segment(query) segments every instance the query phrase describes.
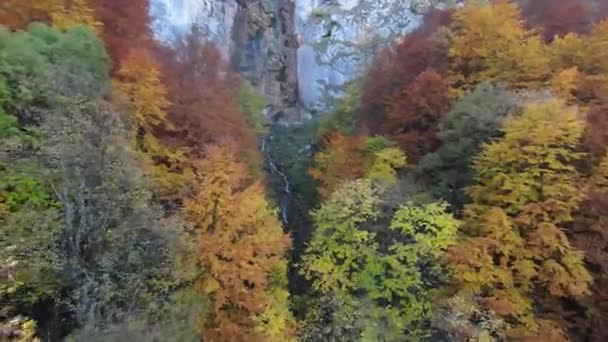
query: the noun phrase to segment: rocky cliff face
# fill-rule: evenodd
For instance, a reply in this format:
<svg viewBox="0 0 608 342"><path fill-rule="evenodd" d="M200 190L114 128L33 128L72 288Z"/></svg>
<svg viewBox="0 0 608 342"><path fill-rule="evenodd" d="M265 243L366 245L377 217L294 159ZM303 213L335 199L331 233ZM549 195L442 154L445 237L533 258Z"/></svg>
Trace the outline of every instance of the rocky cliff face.
<svg viewBox="0 0 608 342"><path fill-rule="evenodd" d="M283 116L291 120L298 120L297 61L297 40L295 36L295 27L294 16L295 4L293 0L151 0L155 32L160 39L169 42L188 32L195 25L202 34L201 39L206 39L216 43L227 59L231 60L235 68L255 86L265 97L268 104L266 113L269 118Z"/></svg>
<svg viewBox="0 0 608 342"><path fill-rule="evenodd" d="M422 9L440 0L151 0L156 32L160 38L169 41L190 30L195 24L207 39L216 43L227 57L231 59L235 67L264 94L269 105L267 112L268 117L282 116L291 121L299 120L315 112L322 112L328 110L350 81L359 76L379 48L417 26Z"/></svg>
<svg viewBox="0 0 608 342"><path fill-rule="evenodd" d="M232 32L232 42L233 46L231 55L233 63L246 78L264 94L269 105L267 112L273 117L282 116L292 119L297 118L298 93L297 88L297 41L294 34L294 15L295 5L292 0L238 0L239 8L236 15Z"/></svg>
<svg viewBox="0 0 608 342"><path fill-rule="evenodd" d="M298 53L299 94L302 105L312 111L322 111L329 108L335 98L340 96L345 86L354 78L358 77L373 57L379 48L417 26L420 19L418 13L421 3L415 1L401 0L298 0L296 12L296 30L301 42Z"/></svg>

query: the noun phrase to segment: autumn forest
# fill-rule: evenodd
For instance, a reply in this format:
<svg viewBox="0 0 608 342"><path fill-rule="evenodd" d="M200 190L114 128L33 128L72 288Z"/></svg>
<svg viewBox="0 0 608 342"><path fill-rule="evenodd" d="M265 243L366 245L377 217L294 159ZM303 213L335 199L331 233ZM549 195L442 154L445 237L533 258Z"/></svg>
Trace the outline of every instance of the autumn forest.
<svg viewBox="0 0 608 342"><path fill-rule="evenodd" d="M217 47L201 38L196 29L170 45L154 37L149 0L1 0L0 9L0 341L140 341L277 342L528 341L533 342L608 341L608 0L470 0L426 10L420 26L379 51L368 68L348 87L330 111L296 123L276 123L264 116L265 99ZM289 211L278 194L288 179Z"/></svg>

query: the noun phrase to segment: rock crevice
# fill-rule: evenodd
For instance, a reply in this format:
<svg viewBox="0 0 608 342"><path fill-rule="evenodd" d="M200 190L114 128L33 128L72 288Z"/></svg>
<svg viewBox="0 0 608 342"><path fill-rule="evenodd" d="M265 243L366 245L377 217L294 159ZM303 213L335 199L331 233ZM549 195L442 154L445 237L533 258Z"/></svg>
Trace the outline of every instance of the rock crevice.
<svg viewBox="0 0 608 342"><path fill-rule="evenodd" d="M349 82L360 76L378 50L417 26L421 18L420 14L427 6L451 2L448 0L151 0L156 32L161 39L172 40L196 26L204 39L213 41L241 74L248 79L264 95L269 106L265 112L269 119L281 117L290 122L303 120L311 113L328 111L342 94Z"/></svg>
<svg viewBox="0 0 608 342"><path fill-rule="evenodd" d="M294 15L295 5L292 0L239 0L236 14L232 31L232 40L233 46L231 57L234 65L265 97L269 107L267 111L271 117L284 116L291 120L296 120L298 115L297 108L298 102L297 51L298 45L294 35Z"/></svg>

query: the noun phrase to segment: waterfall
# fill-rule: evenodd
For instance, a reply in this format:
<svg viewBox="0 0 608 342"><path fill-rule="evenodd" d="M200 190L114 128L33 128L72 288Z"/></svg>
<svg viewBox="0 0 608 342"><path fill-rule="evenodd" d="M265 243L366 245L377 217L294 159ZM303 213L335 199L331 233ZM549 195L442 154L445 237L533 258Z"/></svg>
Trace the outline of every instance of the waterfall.
<svg viewBox="0 0 608 342"><path fill-rule="evenodd" d="M261 150L264 156L271 177L278 178L281 182L281 186L277 190L277 201L278 203L282 222L286 228L289 224L289 207L292 195L290 182L286 174L282 171L280 169L273 157L271 149L269 148L268 141L273 139L273 135L269 132L262 141Z"/></svg>

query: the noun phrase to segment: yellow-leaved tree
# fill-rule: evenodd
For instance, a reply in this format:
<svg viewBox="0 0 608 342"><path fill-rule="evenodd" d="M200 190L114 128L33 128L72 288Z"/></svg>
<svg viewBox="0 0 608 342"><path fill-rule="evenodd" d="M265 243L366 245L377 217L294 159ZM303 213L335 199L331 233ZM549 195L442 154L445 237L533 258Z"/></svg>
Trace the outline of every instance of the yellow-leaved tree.
<svg viewBox="0 0 608 342"><path fill-rule="evenodd" d="M545 47L541 39L535 32L526 29L517 5L509 0L498 0L487 4L480 4L472 0L454 13L454 21L451 28L452 34L451 46L448 53L450 60L449 80L453 89L458 93L471 89L474 85L486 81L502 81L507 82L516 87L540 87L549 75L549 60L544 52Z"/></svg>
<svg viewBox="0 0 608 342"><path fill-rule="evenodd" d="M89 5L88 0L59 0L52 9L51 16L53 26L63 29L76 25L85 25L91 28L94 32L98 33L102 25L99 21L96 20L93 9Z"/></svg>
<svg viewBox="0 0 608 342"><path fill-rule="evenodd" d="M582 199L577 183L581 178L573 164L585 156L576 150L583 131L583 125L574 109L568 108L559 100L549 100L545 102L528 104L521 117L508 119L504 125L504 137L497 141L484 145L481 155L475 160L476 184L467 190L473 202L465 209L464 239L450 250L449 257L454 269L454 279L465 293L473 293L478 299L481 306L497 313L514 326L509 332L513 338L565 337L562 321L549 321L550 313L560 311L558 299L578 297L587 294L591 277L584 265L582 254L572 246L563 229L570 222Z"/></svg>
<svg viewBox="0 0 608 342"><path fill-rule="evenodd" d="M12 29L20 29L35 21L50 22L54 26L61 29L80 24L89 26L93 31L98 32L102 24L95 19L94 13L87 0L4 0L0 5L0 24L5 25Z"/></svg>
<svg viewBox="0 0 608 342"><path fill-rule="evenodd" d="M156 127L168 125L165 109L170 105L167 99L168 92L161 79L160 67L151 54L144 49L132 49L122 63L116 75L115 83L115 87L119 92L131 104L133 117L137 125L147 133L151 132Z"/></svg>
<svg viewBox="0 0 608 342"><path fill-rule="evenodd" d="M167 118L166 109L169 105L168 92L162 81L162 76L159 65L151 54L145 49L131 49L122 62L114 78L113 85L115 92L116 101L126 103L128 111L136 128L136 146L146 157L146 170L155 185L155 193L162 201L180 200L184 195L186 185L191 181L193 176L190 164L187 159L185 150L171 147L158 140L154 132L173 130L173 126Z"/></svg>
<svg viewBox="0 0 608 342"><path fill-rule="evenodd" d="M286 253L290 245L289 236L284 233L275 211L266 200L262 183L250 181L246 165L236 160L234 149L226 146L209 146L205 152L205 158L199 162L198 171L201 176L196 195L185 203L185 210L199 233L199 254L201 263L207 272L207 276L201 284L201 290L212 296L212 307L210 317L204 322L203 335L206 341L291 341L294 333L293 321L288 308L288 295L286 288Z"/></svg>

